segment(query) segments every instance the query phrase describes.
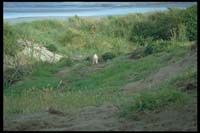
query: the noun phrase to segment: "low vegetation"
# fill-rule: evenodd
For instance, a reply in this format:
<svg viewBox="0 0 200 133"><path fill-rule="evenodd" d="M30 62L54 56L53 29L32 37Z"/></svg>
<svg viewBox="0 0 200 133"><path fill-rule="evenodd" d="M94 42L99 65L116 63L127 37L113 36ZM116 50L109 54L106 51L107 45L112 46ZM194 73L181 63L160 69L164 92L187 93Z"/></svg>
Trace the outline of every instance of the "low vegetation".
<svg viewBox="0 0 200 133"><path fill-rule="evenodd" d="M149 111L176 104L181 105L186 103L192 96L184 91L180 90L176 83L179 80L185 82L195 83L197 79L197 70L194 68L189 69L184 73L179 75L173 79L169 79L154 90L134 94L124 94L121 89L125 84L141 80L165 66L170 64L172 59L177 62L187 54L190 50L189 46L197 39L197 7L193 6L186 9L176 9L172 8L167 11L142 14L131 14L124 16L111 16L99 19L91 18L81 18L77 16L70 18L66 21L48 20L36 21L11 25L7 23L3 24L4 54L12 59L20 49L17 43L17 39L22 39L27 40L44 45L50 51L61 54L66 56L62 60L55 64L51 64L46 62L40 62L29 59L27 60L34 63L21 67L21 65L16 63L16 67L8 70L4 71L4 94L3 98L4 102L4 114L30 113L47 109L48 107L52 106L62 110L73 108L81 108L87 106L98 106L108 102L114 103L122 111L121 116L128 116L139 111ZM92 67L90 58L93 53L97 53L105 62L100 62L100 64ZM82 55L86 60L76 61L70 58L75 55ZM65 67L69 68L69 72L65 73L61 76L56 76L57 73Z"/></svg>

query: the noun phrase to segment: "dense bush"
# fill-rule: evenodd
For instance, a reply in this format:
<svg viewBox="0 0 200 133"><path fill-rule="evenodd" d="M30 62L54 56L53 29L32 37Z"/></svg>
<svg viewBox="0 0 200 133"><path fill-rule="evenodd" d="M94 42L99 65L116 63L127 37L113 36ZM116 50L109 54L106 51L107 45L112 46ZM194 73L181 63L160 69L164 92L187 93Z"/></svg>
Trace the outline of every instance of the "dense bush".
<svg viewBox="0 0 200 133"><path fill-rule="evenodd" d="M194 6L187 8L184 13L182 18L185 20L183 20L186 27L187 36L189 39L190 40L197 40L197 5L194 5Z"/></svg>
<svg viewBox="0 0 200 133"><path fill-rule="evenodd" d="M165 40L169 40L172 39L177 40L184 41L188 39L191 40L195 40L197 35L197 8L198 7L194 6L187 9L183 9L169 8L167 12L158 12L150 14L142 21L138 21L132 28L131 33L129 39L132 41L142 40L149 37L153 38L153 40L161 39Z"/></svg>

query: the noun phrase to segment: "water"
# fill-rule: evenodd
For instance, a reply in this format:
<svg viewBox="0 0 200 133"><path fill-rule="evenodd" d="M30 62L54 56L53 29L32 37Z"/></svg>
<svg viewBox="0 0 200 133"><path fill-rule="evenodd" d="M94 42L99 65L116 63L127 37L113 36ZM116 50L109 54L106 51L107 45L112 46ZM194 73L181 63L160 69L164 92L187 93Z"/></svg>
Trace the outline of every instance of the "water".
<svg viewBox="0 0 200 133"><path fill-rule="evenodd" d="M196 2L4 2L3 5L3 18L6 19L20 18L37 17L68 17L76 15L81 16L99 16L118 15L122 15L130 13L143 13L153 11L162 11L168 9L169 7L186 8L192 5L196 4Z"/></svg>

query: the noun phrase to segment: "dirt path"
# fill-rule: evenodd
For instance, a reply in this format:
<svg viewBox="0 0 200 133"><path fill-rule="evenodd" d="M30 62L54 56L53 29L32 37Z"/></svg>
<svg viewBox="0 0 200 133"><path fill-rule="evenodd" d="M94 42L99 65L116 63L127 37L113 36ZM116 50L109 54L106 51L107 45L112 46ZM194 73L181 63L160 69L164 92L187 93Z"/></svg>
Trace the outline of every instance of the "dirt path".
<svg viewBox="0 0 200 133"><path fill-rule="evenodd" d="M78 75L84 75L89 73L93 73L99 70L104 69L104 68L109 66L111 63L112 62L103 62L105 63L93 64L95 65L92 64L86 67L82 68L79 70L77 72Z"/></svg>
<svg viewBox="0 0 200 133"><path fill-rule="evenodd" d="M83 131L94 130L102 130L106 131L111 130L115 130L119 127L119 123L115 114L117 110L117 108L110 104L106 104L99 107L93 107L95 106L88 107L82 108L84 109L74 110L68 110L68 112L64 112L63 111L64 115L54 114L50 113L47 111L36 113L26 115L22 115L10 118L8 118L4 121L5 125L4 126L4 130L29 130L56 131L54 130L63 131L68 131L79 130Z"/></svg>
<svg viewBox="0 0 200 133"><path fill-rule="evenodd" d="M80 69L75 73L80 76L90 73L92 73L98 70L102 69L108 65L107 63L101 63L103 64L99 64L88 66ZM66 66L64 67L56 73L53 75L60 78L62 78L68 74L68 72L72 71L71 70L70 67ZM75 67L79 67L80 63L79 63L74 66Z"/></svg>

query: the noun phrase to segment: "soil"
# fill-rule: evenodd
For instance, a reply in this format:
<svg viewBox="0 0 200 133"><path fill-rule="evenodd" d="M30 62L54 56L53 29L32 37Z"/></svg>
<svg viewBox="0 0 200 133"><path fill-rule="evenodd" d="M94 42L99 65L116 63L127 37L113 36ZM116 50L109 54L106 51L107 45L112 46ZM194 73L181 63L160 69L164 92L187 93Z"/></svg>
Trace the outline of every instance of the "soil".
<svg viewBox="0 0 200 133"><path fill-rule="evenodd" d="M99 107L93 106L86 107L82 109L76 110L68 110L67 112L55 111L56 113L49 112L49 110L25 115L20 115L12 117L8 117L4 118L4 130L8 131L12 130L13 131L69 131L197 131L197 105L195 99L194 102L186 105L180 108L172 107L168 107L163 109L150 112L142 112L135 114L138 117L129 119L125 118L119 118L117 114L119 110L111 104L105 104Z"/></svg>

